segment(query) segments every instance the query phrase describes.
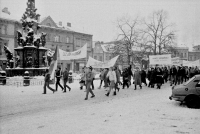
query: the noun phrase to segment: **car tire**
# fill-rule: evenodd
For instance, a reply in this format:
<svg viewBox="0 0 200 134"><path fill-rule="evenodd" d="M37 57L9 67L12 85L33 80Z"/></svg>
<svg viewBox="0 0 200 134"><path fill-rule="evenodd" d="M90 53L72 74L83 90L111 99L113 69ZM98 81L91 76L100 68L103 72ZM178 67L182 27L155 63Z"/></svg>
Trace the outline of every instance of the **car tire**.
<svg viewBox="0 0 200 134"><path fill-rule="evenodd" d="M200 97L192 95L193 96L188 96L186 99L186 104L188 108L200 108Z"/></svg>

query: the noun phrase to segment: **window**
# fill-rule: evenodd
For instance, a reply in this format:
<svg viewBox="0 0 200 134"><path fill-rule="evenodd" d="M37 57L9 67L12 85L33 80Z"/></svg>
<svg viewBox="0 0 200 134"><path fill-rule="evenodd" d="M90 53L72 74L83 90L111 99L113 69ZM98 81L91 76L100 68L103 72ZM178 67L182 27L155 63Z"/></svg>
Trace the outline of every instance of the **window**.
<svg viewBox="0 0 200 134"><path fill-rule="evenodd" d="M78 37L76 40L76 46L77 48L81 47L81 41Z"/></svg>
<svg viewBox="0 0 200 134"><path fill-rule="evenodd" d="M94 56L94 59L97 59L97 56Z"/></svg>
<svg viewBox="0 0 200 134"><path fill-rule="evenodd" d="M183 53L181 53L181 58L183 58Z"/></svg>
<svg viewBox="0 0 200 134"><path fill-rule="evenodd" d="M6 32L7 26L3 25L1 27L1 34L6 34Z"/></svg>
<svg viewBox="0 0 200 134"><path fill-rule="evenodd" d="M66 43L69 43L69 37L66 37Z"/></svg>
<svg viewBox="0 0 200 134"><path fill-rule="evenodd" d="M59 42L60 41L60 37L59 36L55 36L54 39L55 42Z"/></svg>
<svg viewBox="0 0 200 134"><path fill-rule="evenodd" d="M101 55L99 58L100 61L103 61L103 59Z"/></svg>
<svg viewBox="0 0 200 134"><path fill-rule="evenodd" d="M191 78L187 81L187 82L182 85L186 85L185 86L187 85L196 78L195 76Z"/></svg>
<svg viewBox="0 0 200 134"><path fill-rule="evenodd" d="M109 56L106 56L106 60L109 60Z"/></svg>
<svg viewBox="0 0 200 134"><path fill-rule="evenodd" d="M71 70L71 64L68 64L67 62L67 69L70 70Z"/></svg>
<svg viewBox="0 0 200 134"><path fill-rule="evenodd" d="M186 52L184 57L186 58L187 56Z"/></svg>
<svg viewBox="0 0 200 134"><path fill-rule="evenodd" d="M76 71L79 71L79 63L76 63Z"/></svg>

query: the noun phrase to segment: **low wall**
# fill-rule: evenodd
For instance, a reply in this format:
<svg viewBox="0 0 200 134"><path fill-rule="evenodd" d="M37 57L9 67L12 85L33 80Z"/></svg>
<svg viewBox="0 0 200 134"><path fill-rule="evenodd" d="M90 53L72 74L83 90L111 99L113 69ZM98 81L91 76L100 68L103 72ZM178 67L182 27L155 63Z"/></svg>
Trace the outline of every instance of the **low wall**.
<svg viewBox="0 0 200 134"><path fill-rule="evenodd" d="M20 76L24 76L25 71L28 71L30 76L41 76L45 74L45 72L46 68L6 68L6 71L7 77Z"/></svg>

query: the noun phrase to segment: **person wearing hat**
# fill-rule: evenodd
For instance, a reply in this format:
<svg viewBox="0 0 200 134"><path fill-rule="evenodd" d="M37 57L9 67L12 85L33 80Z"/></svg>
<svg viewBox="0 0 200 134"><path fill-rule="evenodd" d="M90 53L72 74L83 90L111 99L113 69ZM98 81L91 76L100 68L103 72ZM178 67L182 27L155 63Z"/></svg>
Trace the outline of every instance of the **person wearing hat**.
<svg viewBox="0 0 200 134"><path fill-rule="evenodd" d="M63 93L67 92L66 91L66 86L69 90L70 92L71 88L67 85L69 74L67 67L63 73L63 79L64 89Z"/></svg>
<svg viewBox="0 0 200 134"><path fill-rule="evenodd" d="M88 96L90 92L92 94L91 98L95 97L95 96L91 88L92 81L94 77L93 76L92 71L92 67L91 66L87 69L86 70L86 96L85 100L88 100Z"/></svg>

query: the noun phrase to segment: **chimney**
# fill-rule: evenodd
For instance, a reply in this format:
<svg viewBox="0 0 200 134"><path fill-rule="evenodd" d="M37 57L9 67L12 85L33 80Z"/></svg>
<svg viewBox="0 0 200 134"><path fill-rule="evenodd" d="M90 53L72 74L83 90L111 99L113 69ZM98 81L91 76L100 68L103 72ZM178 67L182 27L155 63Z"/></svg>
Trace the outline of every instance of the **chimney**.
<svg viewBox="0 0 200 134"><path fill-rule="evenodd" d="M59 26L62 26L62 22L60 20L59 22Z"/></svg>
<svg viewBox="0 0 200 134"><path fill-rule="evenodd" d="M71 27L71 23L67 22L67 27Z"/></svg>

